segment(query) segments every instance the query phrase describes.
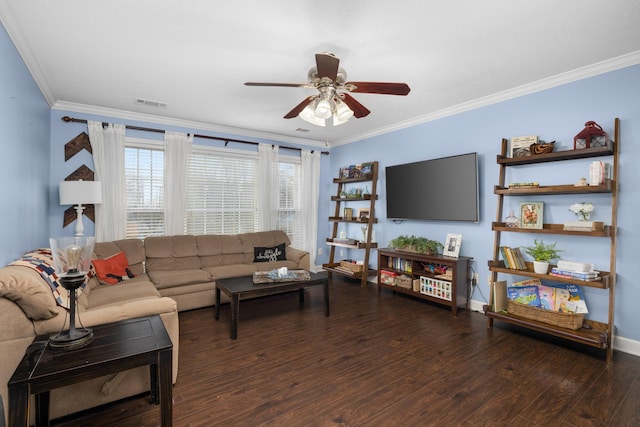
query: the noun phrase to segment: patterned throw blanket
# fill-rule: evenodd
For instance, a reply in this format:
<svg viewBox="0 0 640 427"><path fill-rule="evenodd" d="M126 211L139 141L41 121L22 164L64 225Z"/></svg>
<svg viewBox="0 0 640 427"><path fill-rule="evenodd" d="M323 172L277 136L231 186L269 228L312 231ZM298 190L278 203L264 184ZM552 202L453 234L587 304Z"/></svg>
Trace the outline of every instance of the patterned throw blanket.
<svg viewBox="0 0 640 427"><path fill-rule="evenodd" d="M68 292L61 284L55 270L50 248L43 248L26 253L19 259L9 264L32 268L38 272L42 278L49 286L52 292L54 298L59 306L69 309L69 296ZM77 291L78 296L82 293L82 289L86 285L86 281Z"/></svg>

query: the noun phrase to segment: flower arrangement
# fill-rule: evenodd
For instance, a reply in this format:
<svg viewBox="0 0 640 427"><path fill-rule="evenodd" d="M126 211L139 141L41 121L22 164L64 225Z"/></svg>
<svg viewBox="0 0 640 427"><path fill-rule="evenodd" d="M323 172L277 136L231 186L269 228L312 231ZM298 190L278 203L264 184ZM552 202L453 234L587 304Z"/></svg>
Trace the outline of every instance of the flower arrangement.
<svg viewBox="0 0 640 427"><path fill-rule="evenodd" d="M589 221L591 212L593 212L594 208L592 203L587 202L587 203L584 202L580 203L576 203L570 206L569 210L579 217L579 221Z"/></svg>

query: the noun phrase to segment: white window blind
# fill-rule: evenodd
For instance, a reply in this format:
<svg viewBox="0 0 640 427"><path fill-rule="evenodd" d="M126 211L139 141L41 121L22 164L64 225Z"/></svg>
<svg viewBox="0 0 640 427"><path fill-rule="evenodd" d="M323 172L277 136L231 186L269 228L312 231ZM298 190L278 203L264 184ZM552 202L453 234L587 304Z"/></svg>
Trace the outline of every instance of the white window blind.
<svg viewBox="0 0 640 427"><path fill-rule="evenodd" d="M126 238L143 238L147 236L160 235L164 234L164 153L162 149L128 146L125 149L126 207L127 216L126 225Z"/></svg>
<svg viewBox="0 0 640 427"><path fill-rule="evenodd" d="M301 181L300 170L300 162L299 158L289 160L285 160L281 157L279 160L279 191L277 212L278 212L276 225L277 229L285 231L291 241L292 247L301 247L301 228L302 224L300 208L300 185Z"/></svg>
<svg viewBox="0 0 640 427"><path fill-rule="evenodd" d="M233 234L257 231L258 226L257 209L257 173L258 165L257 156L231 152L225 152L198 147L194 147L190 160L187 194L187 203L185 219L185 233L190 234Z"/></svg>

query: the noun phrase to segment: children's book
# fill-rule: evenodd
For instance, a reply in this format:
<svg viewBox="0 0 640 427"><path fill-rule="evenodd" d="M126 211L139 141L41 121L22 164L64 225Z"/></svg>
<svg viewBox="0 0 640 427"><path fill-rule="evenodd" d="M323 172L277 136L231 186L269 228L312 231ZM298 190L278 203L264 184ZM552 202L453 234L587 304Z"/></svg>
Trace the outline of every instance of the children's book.
<svg viewBox="0 0 640 427"><path fill-rule="evenodd" d="M532 278L534 279L528 279L516 282L513 282L510 286L514 287L525 286L540 286L542 282L538 279Z"/></svg>
<svg viewBox="0 0 640 427"><path fill-rule="evenodd" d="M556 302L556 289L550 286L538 285L538 292L541 304L540 307L541 308L552 311L557 311L555 307L556 307L555 300Z"/></svg>
<svg viewBox="0 0 640 427"><path fill-rule="evenodd" d="M588 313L586 302L580 286L573 284L555 284L556 292L556 299L557 311L572 312L579 314L584 314ZM558 291L563 291L568 294L562 293L560 300L561 304L557 304L559 300L558 295ZM562 305L564 302L564 308Z"/></svg>
<svg viewBox="0 0 640 427"><path fill-rule="evenodd" d="M534 306L539 308L541 304L538 292L538 286L511 286L507 288L507 294L509 299L522 304Z"/></svg>

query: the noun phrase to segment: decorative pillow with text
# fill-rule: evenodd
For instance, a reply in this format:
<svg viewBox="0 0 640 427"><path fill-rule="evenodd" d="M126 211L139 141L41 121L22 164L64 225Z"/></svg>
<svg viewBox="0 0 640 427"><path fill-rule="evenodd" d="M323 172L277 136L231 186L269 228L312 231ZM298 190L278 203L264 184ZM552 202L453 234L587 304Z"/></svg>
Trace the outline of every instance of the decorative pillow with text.
<svg viewBox="0 0 640 427"><path fill-rule="evenodd" d="M261 262L282 261L286 260L285 249L285 243L272 247L254 247L254 262Z"/></svg>

